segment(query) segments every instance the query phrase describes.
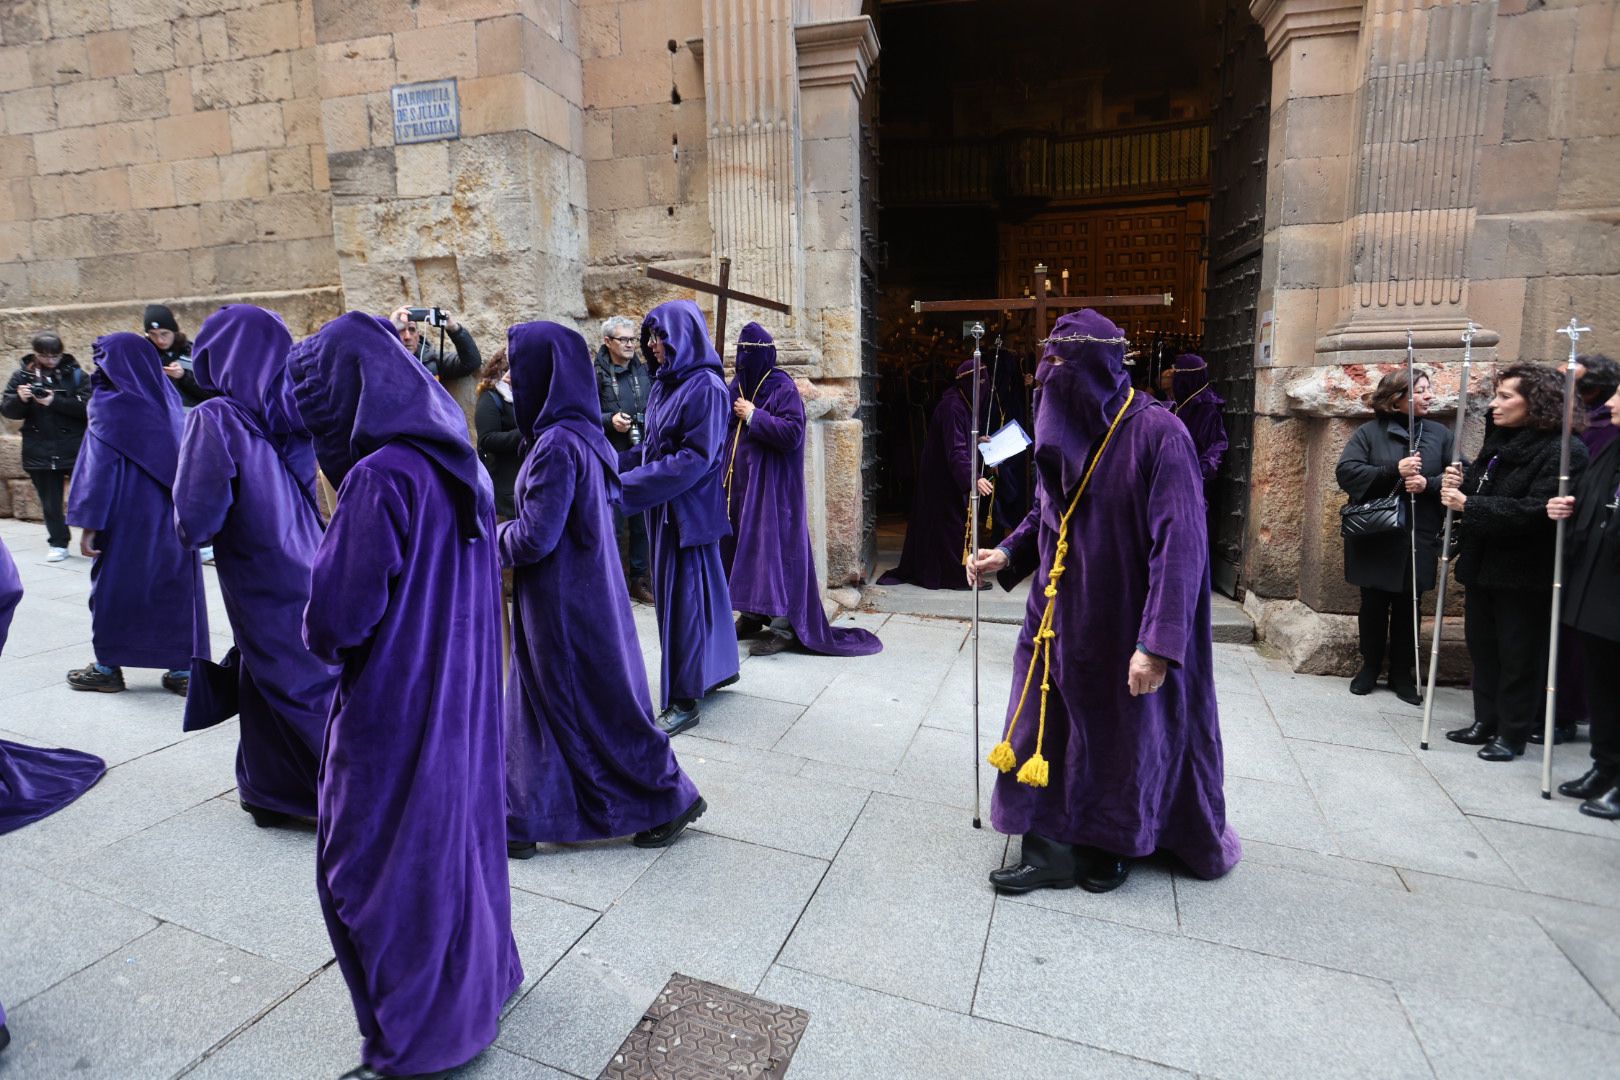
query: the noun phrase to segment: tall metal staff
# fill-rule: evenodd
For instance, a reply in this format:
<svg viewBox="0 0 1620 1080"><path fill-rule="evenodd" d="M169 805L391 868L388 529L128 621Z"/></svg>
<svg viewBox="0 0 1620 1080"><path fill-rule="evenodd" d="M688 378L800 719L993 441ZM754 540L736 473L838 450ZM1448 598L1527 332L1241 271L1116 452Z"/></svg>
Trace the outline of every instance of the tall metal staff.
<svg viewBox="0 0 1620 1080"><path fill-rule="evenodd" d="M1566 521L1560 518L1555 525L1555 540L1544 733L1541 793L1544 799L1550 799L1552 787L1552 759L1555 731L1563 559L1565 547ZM1569 337L1570 347L1565 376L1564 406L1561 435L1558 493L1559 498L1567 496L1569 487L1570 454L1575 396L1578 342L1581 335L1590 332L1590 328L1580 326L1577 319L1572 318L1567 326L1556 331Z"/></svg>
<svg viewBox="0 0 1620 1080"><path fill-rule="evenodd" d="M976 558L979 550L979 500L980 452L979 448L982 365L980 343L986 329L981 322L975 322L969 331L975 342L973 357L972 422L970 445L974 467L971 473L969 516L970 521L969 560ZM980 583L976 578L972 584L973 597L971 630L972 644L972 686L974 782L974 811L972 824L975 829L982 828L980 805L981 800L980 763L983 756L980 752Z"/></svg>
<svg viewBox="0 0 1620 1080"><path fill-rule="evenodd" d="M1445 612L1445 600L1448 575L1447 557L1450 550L1455 512L1448 507L1445 512L1440 552L1437 562L1437 587L1436 612L1424 701L1424 709L1420 748L1428 750ZM1464 348L1459 385L1458 405L1454 424L1452 465L1460 465L1462 460L1462 443L1470 383L1472 341L1480 327L1470 320L1462 337Z"/></svg>
<svg viewBox="0 0 1620 1080"><path fill-rule="evenodd" d="M1414 654L1413 678L1421 670L1420 635L1420 614L1418 580L1417 516L1416 493L1408 491L1409 517L1412 624L1412 638ZM1415 375L1413 331L1408 328L1407 335L1406 364L1407 384L1407 427L1408 457L1414 456L1421 445L1418 437L1415 401Z"/></svg>

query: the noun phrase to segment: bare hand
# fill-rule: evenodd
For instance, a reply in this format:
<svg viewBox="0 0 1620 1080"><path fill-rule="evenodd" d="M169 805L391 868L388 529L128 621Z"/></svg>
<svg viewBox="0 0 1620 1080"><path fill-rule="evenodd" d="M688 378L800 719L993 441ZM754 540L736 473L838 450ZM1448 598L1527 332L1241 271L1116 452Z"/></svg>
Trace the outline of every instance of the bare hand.
<svg viewBox="0 0 1620 1080"><path fill-rule="evenodd" d="M1440 501L1444 507L1455 512L1464 512L1467 498L1457 487L1443 487L1440 496Z"/></svg>
<svg viewBox="0 0 1620 1080"><path fill-rule="evenodd" d="M983 577L996 573L1006 568L1009 562L1007 554L999 548L989 549L981 549L966 564L967 580L971 586L977 586Z"/></svg>
<svg viewBox="0 0 1620 1080"><path fill-rule="evenodd" d="M444 313L445 321L445 329L447 333L453 334L459 331L461 325L447 312Z"/></svg>
<svg viewBox="0 0 1620 1080"><path fill-rule="evenodd" d="M1162 686L1167 676L1168 662L1161 658L1151 656L1137 648L1131 658L1128 671L1128 687L1132 696L1141 696L1157 692Z"/></svg>
<svg viewBox="0 0 1620 1080"><path fill-rule="evenodd" d="M987 497L991 495L993 491L993 485L990 479L982 477L977 480L978 493L982 496Z"/></svg>
<svg viewBox="0 0 1620 1080"><path fill-rule="evenodd" d="M746 399L740 397L734 402L733 409L734 415L746 422L750 421L755 409L755 405Z"/></svg>
<svg viewBox="0 0 1620 1080"><path fill-rule="evenodd" d="M1411 477L1420 473L1422 468L1422 455L1418 453L1402 459L1398 463L1398 471L1401 477Z"/></svg>
<svg viewBox="0 0 1620 1080"><path fill-rule="evenodd" d="M1571 519L1574 513L1576 500L1574 496L1563 496L1550 498L1546 508L1547 516L1551 519L1556 521Z"/></svg>
<svg viewBox="0 0 1620 1080"><path fill-rule="evenodd" d="M21 401L30 402L35 400L31 385L27 381L19 384L16 391Z"/></svg>
<svg viewBox="0 0 1620 1080"><path fill-rule="evenodd" d="M1420 474L1408 475L1404 482L1404 490L1411 494L1420 494L1426 491L1428 482L1426 477Z"/></svg>
<svg viewBox="0 0 1620 1080"><path fill-rule="evenodd" d="M86 529L81 531L80 548L81 554L92 559L99 557L102 553L100 549L93 546L97 534L95 530Z"/></svg>
<svg viewBox="0 0 1620 1080"><path fill-rule="evenodd" d="M620 412L613 415L611 422L615 430L620 433L624 433L629 431L632 423L630 415Z"/></svg>
<svg viewBox="0 0 1620 1080"><path fill-rule="evenodd" d="M1462 467L1458 464L1452 464L1447 467L1442 477L1442 490L1451 489L1460 489L1463 478Z"/></svg>
<svg viewBox="0 0 1620 1080"><path fill-rule="evenodd" d="M163 366L163 371L171 380L178 381L184 376L184 370L181 364L177 360Z"/></svg>

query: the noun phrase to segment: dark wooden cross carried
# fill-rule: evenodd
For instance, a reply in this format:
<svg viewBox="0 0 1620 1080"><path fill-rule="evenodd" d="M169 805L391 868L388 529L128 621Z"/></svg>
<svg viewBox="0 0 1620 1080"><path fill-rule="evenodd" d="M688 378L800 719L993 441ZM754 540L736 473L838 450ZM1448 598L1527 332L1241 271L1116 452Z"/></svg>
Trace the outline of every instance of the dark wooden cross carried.
<svg viewBox="0 0 1620 1080"><path fill-rule="evenodd" d="M648 265L641 267L642 274L649 278L717 296L714 332L714 344L722 362L726 349L726 329L728 300L733 299L755 306L788 314L793 310L789 305L765 298L731 289L729 285L731 259L722 256L719 260L719 284L713 284L694 278L670 272Z"/></svg>
<svg viewBox="0 0 1620 1080"><path fill-rule="evenodd" d="M940 312L958 312L969 313L1022 310L1034 312L1035 342L1040 342L1048 336L1050 310L1055 309L1060 312L1087 308L1116 307L1171 307L1174 301L1172 293L1132 295L1066 296L1067 272L1064 273L1064 294L1052 295L1048 289L1048 267L1041 262L1034 266L1035 294L1020 297L940 301L915 301L912 306L913 313Z"/></svg>

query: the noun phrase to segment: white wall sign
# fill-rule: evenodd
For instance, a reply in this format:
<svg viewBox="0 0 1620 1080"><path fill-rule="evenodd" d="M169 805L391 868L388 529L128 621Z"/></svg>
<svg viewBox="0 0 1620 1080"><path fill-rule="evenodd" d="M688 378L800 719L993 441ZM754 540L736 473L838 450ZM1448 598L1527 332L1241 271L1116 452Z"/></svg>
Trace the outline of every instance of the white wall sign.
<svg viewBox="0 0 1620 1080"><path fill-rule="evenodd" d="M459 98L455 79L442 80L401 85L392 87L395 144L405 144L459 138Z"/></svg>

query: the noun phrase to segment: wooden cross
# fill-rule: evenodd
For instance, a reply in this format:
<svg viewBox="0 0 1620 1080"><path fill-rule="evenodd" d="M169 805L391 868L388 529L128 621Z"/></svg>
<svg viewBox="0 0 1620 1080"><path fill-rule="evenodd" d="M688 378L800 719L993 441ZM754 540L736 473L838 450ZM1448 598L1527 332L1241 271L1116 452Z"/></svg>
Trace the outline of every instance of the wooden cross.
<svg viewBox="0 0 1620 1080"><path fill-rule="evenodd" d="M1063 272L1064 294L1055 296L1048 293L1047 265L1038 262L1034 268L1036 288L1034 294L1021 297L938 301L915 301L912 306L913 313L940 312L985 312L1023 310L1033 310L1035 321L1035 342L1039 342L1047 338L1049 309L1064 311L1086 308L1113 307L1171 307L1174 301L1172 293L1132 295L1067 296L1067 271Z"/></svg>
<svg viewBox="0 0 1620 1080"><path fill-rule="evenodd" d="M725 335L728 300L733 299L755 306L788 314L793 310L789 305L729 288L731 260L723 256L719 260L719 283L714 284L647 265L641 266L641 273L648 278L717 296L715 320L715 347L722 362L726 347Z"/></svg>

